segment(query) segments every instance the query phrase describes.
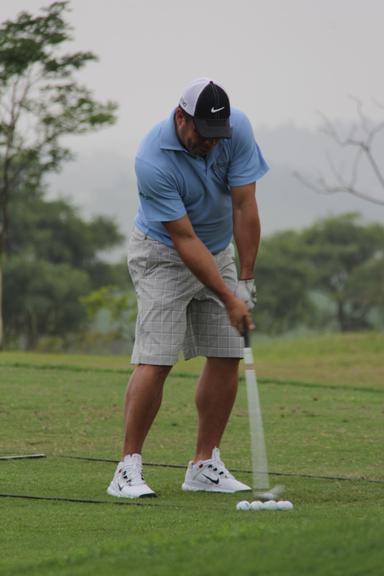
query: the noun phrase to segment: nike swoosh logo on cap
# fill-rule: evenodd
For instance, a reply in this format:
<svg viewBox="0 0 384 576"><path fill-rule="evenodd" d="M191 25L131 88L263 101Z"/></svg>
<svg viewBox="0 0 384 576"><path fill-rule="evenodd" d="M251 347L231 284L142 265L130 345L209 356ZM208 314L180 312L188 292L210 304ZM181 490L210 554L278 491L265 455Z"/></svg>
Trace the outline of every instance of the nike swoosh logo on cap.
<svg viewBox="0 0 384 576"><path fill-rule="evenodd" d="M224 109L224 106L216 109L213 107L211 109L211 113L216 113Z"/></svg>

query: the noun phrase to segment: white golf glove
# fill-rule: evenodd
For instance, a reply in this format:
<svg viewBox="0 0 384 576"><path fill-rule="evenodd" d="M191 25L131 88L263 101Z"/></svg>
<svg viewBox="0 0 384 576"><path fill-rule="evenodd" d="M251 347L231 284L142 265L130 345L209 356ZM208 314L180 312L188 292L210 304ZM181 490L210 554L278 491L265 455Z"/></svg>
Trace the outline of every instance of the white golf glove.
<svg viewBox="0 0 384 576"><path fill-rule="evenodd" d="M255 305L257 300L256 295L256 287L254 279L250 279L246 280L239 280L236 290L235 295L240 299L244 301L250 311L253 309Z"/></svg>

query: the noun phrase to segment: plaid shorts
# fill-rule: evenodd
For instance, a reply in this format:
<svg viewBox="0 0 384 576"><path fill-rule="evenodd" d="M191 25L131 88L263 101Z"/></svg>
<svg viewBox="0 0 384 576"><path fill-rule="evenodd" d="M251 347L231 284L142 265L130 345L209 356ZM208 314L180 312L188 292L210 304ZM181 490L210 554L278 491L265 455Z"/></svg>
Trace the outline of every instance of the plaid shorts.
<svg viewBox="0 0 384 576"><path fill-rule="evenodd" d="M138 300L135 342L131 360L132 364L175 365L182 351L186 360L199 355L208 357L243 358L243 339L231 325L225 308L217 296L200 282L182 261L176 250L148 237L136 227L129 238L128 251L128 266ZM234 292L237 284L237 271L230 245L228 248L214 256L218 267L225 282Z"/></svg>

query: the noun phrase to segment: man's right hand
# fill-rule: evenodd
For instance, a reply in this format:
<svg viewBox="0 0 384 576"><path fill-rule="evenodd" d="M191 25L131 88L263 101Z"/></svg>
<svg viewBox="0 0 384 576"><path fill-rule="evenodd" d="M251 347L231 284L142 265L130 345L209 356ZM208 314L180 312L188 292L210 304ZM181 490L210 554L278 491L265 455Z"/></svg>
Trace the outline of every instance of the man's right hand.
<svg viewBox="0 0 384 576"><path fill-rule="evenodd" d="M245 303L234 295L224 303L232 326L238 331L241 336L243 334L244 320L245 319L249 330L253 330L255 326L250 315L249 310Z"/></svg>

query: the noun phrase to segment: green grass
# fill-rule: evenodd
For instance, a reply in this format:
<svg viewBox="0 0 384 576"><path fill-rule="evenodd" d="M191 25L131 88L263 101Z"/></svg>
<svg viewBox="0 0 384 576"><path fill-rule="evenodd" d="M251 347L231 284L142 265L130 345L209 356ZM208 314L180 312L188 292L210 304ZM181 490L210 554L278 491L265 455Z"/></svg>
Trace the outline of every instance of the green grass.
<svg viewBox="0 0 384 576"><path fill-rule="evenodd" d="M285 483L287 497L296 504L292 512L236 512L237 495L183 493L180 489L186 464L193 452L195 438L194 383L203 361L179 362L167 382L162 409L148 438L143 455L147 482L157 490L159 498L137 502L114 500L104 493L114 471L114 463L73 459L79 456L117 460L121 443L123 398L130 366L128 358L0 353L0 454L45 452L48 458L38 460L0 461L0 493L91 500L98 503L0 498L0 574L37 576L60 575L206 575L227 574L252 575L375 576L382 571L384 471L383 464L384 336L379 334L361 335L329 336L269 342L254 342L272 483ZM248 425L245 384L242 380L231 420L222 443L222 454L228 467L241 470L236 476L251 483ZM155 466L151 464L171 464L177 467Z"/></svg>

